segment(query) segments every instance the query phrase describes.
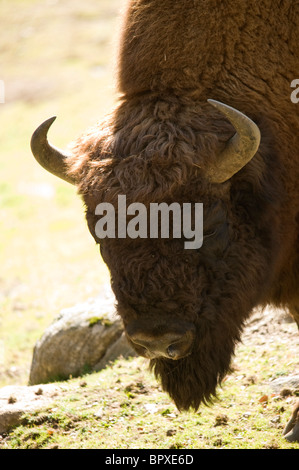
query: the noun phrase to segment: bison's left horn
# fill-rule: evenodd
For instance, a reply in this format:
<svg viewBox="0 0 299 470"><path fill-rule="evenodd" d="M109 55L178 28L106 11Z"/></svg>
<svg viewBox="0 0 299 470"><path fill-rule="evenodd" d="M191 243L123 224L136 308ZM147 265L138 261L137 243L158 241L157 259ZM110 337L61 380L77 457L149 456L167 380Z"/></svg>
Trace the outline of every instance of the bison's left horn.
<svg viewBox="0 0 299 470"><path fill-rule="evenodd" d="M31 141L31 149L33 154L35 158L41 166L54 175L72 184L76 184L76 181L72 177L68 175L67 170L66 159L70 157L70 154L68 154L51 145L48 141L47 135L50 127L56 118L57 117L52 117L47 120L40 125L35 131L32 136Z"/></svg>
<svg viewBox="0 0 299 470"><path fill-rule="evenodd" d="M244 167L253 157L257 151L260 143L260 131L257 125L247 116L234 108L215 100L209 99L208 102L224 115L231 123L237 131L231 139L227 143L222 152L218 155L216 165L208 169L205 176L213 183L222 183L228 180L236 173Z"/></svg>

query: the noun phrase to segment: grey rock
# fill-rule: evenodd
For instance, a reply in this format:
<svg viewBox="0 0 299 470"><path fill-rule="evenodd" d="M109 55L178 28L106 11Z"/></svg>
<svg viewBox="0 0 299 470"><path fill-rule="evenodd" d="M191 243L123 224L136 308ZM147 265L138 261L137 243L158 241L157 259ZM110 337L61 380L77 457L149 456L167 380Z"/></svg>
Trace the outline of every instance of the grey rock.
<svg viewBox="0 0 299 470"><path fill-rule="evenodd" d="M63 392L62 388L55 384L46 384L48 385L30 387L24 386L7 386L0 389L0 434L6 433L15 426L20 424L20 422L24 413L31 413L47 406L57 398Z"/></svg>
<svg viewBox="0 0 299 470"><path fill-rule="evenodd" d="M93 370L98 371L102 370L108 363L114 361L121 356L125 358L135 356L138 354L132 349L127 340L123 332L120 337L112 344L108 348L104 356L98 363L94 365Z"/></svg>
<svg viewBox="0 0 299 470"><path fill-rule="evenodd" d="M293 376L281 377L280 377L271 381L270 384L271 388L276 392L280 392L283 388L298 389L299 387L299 375L291 375Z"/></svg>
<svg viewBox="0 0 299 470"><path fill-rule="evenodd" d="M63 380L81 375L89 371L98 371L120 356L127 357L135 354L125 338L121 320L116 317L114 305L115 301L111 291L107 287L107 291L96 297L74 307L62 310L59 315L49 327L35 346L31 366L29 382L31 385L59 380Z"/></svg>

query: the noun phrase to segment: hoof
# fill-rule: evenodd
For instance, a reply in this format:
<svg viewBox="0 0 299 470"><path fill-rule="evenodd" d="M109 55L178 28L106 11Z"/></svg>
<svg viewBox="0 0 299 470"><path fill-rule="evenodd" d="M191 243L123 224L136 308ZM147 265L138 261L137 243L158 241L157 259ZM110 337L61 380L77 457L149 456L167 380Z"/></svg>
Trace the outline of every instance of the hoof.
<svg viewBox="0 0 299 470"><path fill-rule="evenodd" d="M293 412L291 417L284 430L283 434L286 440L290 442L299 442L299 402L298 400L293 409Z"/></svg>

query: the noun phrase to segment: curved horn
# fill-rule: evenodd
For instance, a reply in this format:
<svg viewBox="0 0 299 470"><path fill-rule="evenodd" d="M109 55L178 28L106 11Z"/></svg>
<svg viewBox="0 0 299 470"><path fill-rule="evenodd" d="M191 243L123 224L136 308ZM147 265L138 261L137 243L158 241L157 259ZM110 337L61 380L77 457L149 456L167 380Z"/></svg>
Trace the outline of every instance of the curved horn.
<svg viewBox="0 0 299 470"><path fill-rule="evenodd" d="M248 117L236 109L225 104L208 98L208 102L212 105L228 119L237 131L232 138L229 139L224 149L219 155L217 159L217 166L210 167L207 171L206 176L212 183L222 183L228 180L236 173L244 167L253 157L257 151L260 143L260 131L257 125Z"/></svg>
<svg viewBox="0 0 299 470"><path fill-rule="evenodd" d="M35 158L41 166L54 175L72 184L76 184L75 179L68 175L67 172L66 159L71 155L66 153L51 145L48 141L47 135L49 129L54 121L55 121L56 117L52 117L43 122L35 131L32 136L31 141L31 149L33 154Z"/></svg>

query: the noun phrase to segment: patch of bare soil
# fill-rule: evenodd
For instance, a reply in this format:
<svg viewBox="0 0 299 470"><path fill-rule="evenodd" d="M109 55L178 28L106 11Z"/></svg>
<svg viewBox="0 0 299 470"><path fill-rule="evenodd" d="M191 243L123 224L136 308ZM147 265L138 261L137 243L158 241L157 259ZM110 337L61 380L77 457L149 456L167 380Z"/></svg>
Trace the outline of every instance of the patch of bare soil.
<svg viewBox="0 0 299 470"><path fill-rule="evenodd" d="M288 351L293 350L295 355L298 353L299 331L295 321L291 315L286 310L278 309L272 307L268 307L263 310L258 309L253 312L245 327L242 337L243 344L250 345L269 345L275 343L288 344Z"/></svg>
<svg viewBox="0 0 299 470"><path fill-rule="evenodd" d="M258 309L254 311L247 323L242 336L242 344L248 346L254 350L259 350L260 357L263 353L263 349L268 351L273 349L275 354L275 349L279 344L288 357L290 357L295 364L293 375L279 377L280 365L279 360L273 372L273 379L268 383L275 392L279 392L284 386L299 390L299 363L294 359L298 357L299 337L299 330L296 323L291 315L285 310L268 307L263 310Z"/></svg>

